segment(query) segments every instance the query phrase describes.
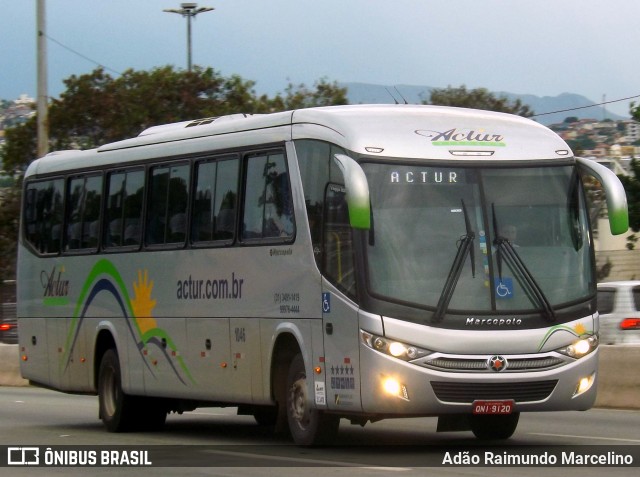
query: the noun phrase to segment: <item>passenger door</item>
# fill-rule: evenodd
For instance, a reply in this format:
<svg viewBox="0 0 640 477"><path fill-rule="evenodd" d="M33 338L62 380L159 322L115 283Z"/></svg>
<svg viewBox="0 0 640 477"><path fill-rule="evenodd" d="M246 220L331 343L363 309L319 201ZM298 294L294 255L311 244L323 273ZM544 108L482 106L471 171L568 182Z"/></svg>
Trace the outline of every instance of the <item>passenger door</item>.
<svg viewBox="0 0 640 477"><path fill-rule="evenodd" d="M325 358L326 388L327 408L344 411L361 410L359 373L359 359L358 342L359 338L358 317L358 308L354 301L356 290L355 270L352 234L346 200L346 192L343 186L335 184L329 184L326 192L323 246L324 250L322 267L324 274L322 294Z"/></svg>

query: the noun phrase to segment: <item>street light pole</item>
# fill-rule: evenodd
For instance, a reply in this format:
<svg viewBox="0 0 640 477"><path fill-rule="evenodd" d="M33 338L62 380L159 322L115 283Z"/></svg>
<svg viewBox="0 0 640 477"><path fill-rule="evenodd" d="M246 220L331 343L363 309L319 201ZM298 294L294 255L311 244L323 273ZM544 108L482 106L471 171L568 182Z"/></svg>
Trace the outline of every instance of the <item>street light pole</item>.
<svg viewBox="0 0 640 477"><path fill-rule="evenodd" d="M194 17L200 13L202 13L214 10L212 7L198 7L196 3L181 3L181 9L163 9L164 12L179 14L187 18L187 59L188 71L192 71L192 56L191 23L191 18Z"/></svg>
<svg viewBox="0 0 640 477"><path fill-rule="evenodd" d="M37 98L36 102L37 108L37 156L41 157L47 154L49 149L48 142L48 97L47 78L46 29L46 15L45 0L37 0Z"/></svg>

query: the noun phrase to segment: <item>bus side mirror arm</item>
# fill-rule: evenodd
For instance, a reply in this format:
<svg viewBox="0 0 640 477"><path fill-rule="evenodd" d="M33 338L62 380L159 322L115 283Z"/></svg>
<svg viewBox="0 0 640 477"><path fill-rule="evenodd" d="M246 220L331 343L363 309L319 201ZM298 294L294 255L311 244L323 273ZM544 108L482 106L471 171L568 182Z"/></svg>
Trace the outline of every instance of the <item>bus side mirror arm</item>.
<svg viewBox="0 0 640 477"><path fill-rule="evenodd" d="M576 157L577 163L581 171L596 178L602 185L605 192L609 218L610 230L613 235L619 235L627 232L629 227L628 212L626 193L622 184L617 176L608 168L592 160Z"/></svg>
<svg viewBox="0 0 640 477"><path fill-rule="evenodd" d="M355 160L348 156L341 154L337 154L333 157L344 175L345 183L347 204L349 209L349 217L350 223L353 228L365 230L370 229L371 223L370 198L367 178L362 168Z"/></svg>

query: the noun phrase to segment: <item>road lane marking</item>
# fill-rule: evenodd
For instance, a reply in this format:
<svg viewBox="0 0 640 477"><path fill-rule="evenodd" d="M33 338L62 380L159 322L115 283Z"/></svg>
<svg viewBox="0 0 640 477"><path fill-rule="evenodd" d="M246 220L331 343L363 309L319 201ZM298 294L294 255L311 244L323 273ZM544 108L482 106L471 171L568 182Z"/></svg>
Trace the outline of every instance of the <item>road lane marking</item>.
<svg viewBox="0 0 640 477"><path fill-rule="evenodd" d="M410 468L377 466L369 464L358 463L339 461L323 460L303 458L293 457L279 456L231 451L213 450L207 450L203 452L224 455L235 456L243 458L252 458L279 461L292 462L303 464L318 464L324 467L353 467L386 471L396 471L400 472L414 470Z"/></svg>
<svg viewBox="0 0 640 477"><path fill-rule="evenodd" d="M528 433L531 435L543 436L548 437L561 437L575 439L601 440L610 441L627 442L636 443L640 443L640 440L636 439L613 438L592 436L567 435L562 434L544 433Z"/></svg>

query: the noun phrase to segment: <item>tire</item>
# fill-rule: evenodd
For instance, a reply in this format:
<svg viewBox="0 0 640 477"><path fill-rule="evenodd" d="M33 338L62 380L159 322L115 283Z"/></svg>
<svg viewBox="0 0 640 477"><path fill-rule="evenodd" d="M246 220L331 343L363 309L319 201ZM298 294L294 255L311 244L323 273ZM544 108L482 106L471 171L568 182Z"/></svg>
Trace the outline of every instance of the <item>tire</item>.
<svg viewBox="0 0 640 477"><path fill-rule="evenodd" d="M99 402L99 415L108 432L123 432L136 430L145 431L153 431L160 430L164 425L167 415L167 410L160 399L145 398L127 395L122 389L121 380L121 373L117 351L109 348L104 354L100 365L98 386Z"/></svg>
<svg viewBox="0 0 640 477"><path fill-rule="evenodd" d="M470 422L472 431L477 438L483 440L498 440L507 439L511 437L515 431L519 420L520 413L516 412L508 415L471 415Z"/></svg>
<svg viewBox="0 0 640 477"><path fill-rule="evenodd" d="M122 389L121 380L121 373L117 351L113 348L106 351L101 360L98 379L99 409L99 415L108 432L124 432L132 429L133 427L135 412L135 406L134 399L130 396L126 395Z"/></svg>
<svg viewBox="0 0 640 477"><path fill-rule="evenodd" d="M286 413L289 430L294 441L297 445L308 446L330 443L337 433L339 425L339 417L334 415L324 413L314 407L313 402L308 394L308 383L302 354L297 354L291 362L287 378L286 395Z"/></svg>

